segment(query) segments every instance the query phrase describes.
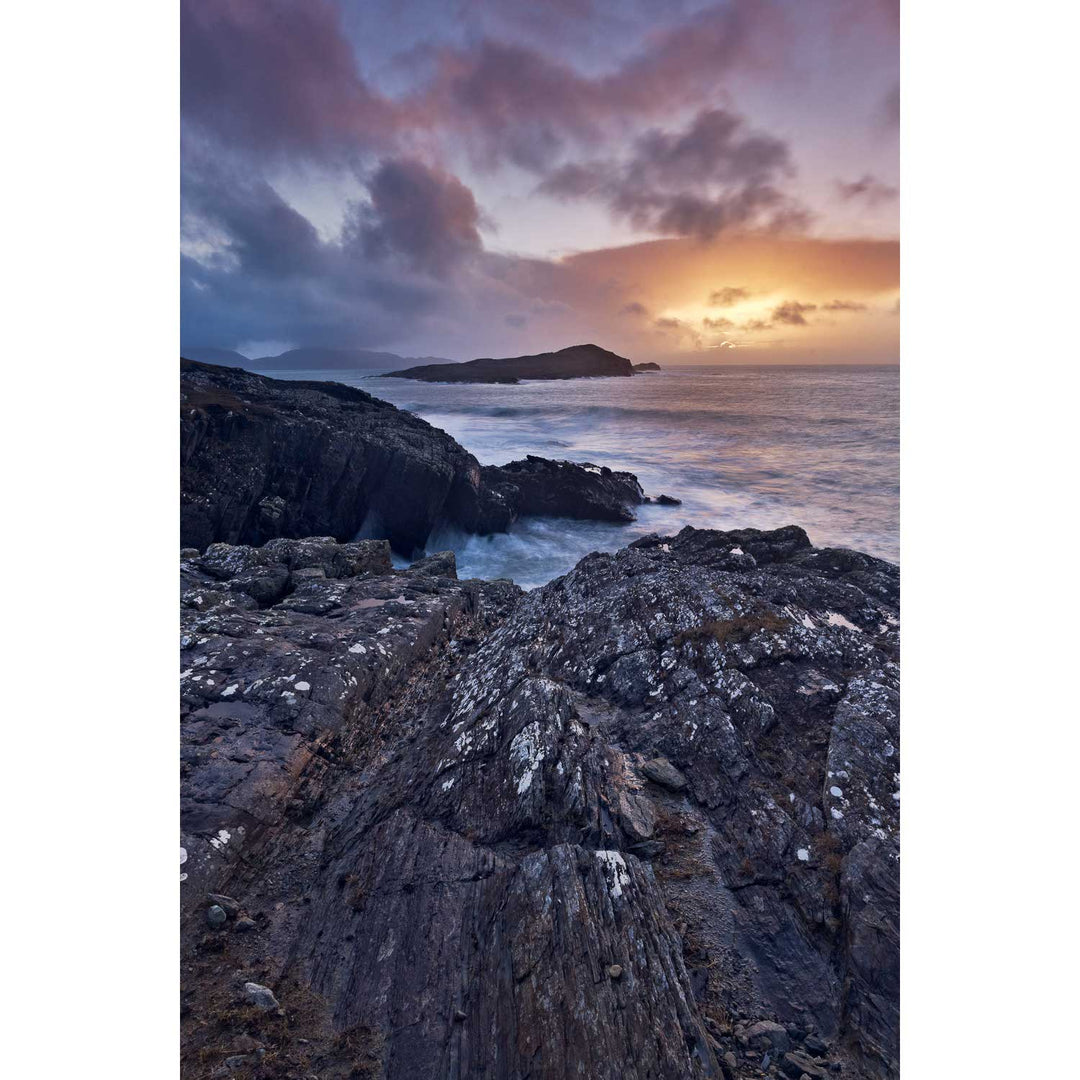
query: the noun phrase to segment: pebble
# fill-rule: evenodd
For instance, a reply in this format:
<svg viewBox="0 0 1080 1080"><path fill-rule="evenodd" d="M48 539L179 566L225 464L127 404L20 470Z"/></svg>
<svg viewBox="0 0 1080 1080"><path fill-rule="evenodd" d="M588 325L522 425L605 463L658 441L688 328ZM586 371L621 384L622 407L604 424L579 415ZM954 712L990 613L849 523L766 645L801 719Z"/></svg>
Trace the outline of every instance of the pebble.
<svg viewBox="0 0 1080 1080"><path fill-rule="evenodd" d="M623 973L623 969L621 965L617 964L613 964L608 967L608 973L611 979L616 980L620 979Z"/></svg>
<svg viewBox="0 0 1080 1080"><path fill-rule="evenodd" d="M213 928L219 928L225 924L227 920L227 915L225 910L220 905L214 904L207 909L206 919L209 925Z"/></svg>
<svg viewBox="0 0 1080 1080"><path fill-rule="evenodd" d="M250 932L257 930L257 923L252 919L245 916L236 920L234 928L235 932Z"/></svg>
<svg viewBox="0 0 1080 1080"><path fill-rule="evenodd" d="M247 982L243 988L248 1002L263 1010L278 1010L280 1006L274 994L268 987L252 982Z"/></svg>

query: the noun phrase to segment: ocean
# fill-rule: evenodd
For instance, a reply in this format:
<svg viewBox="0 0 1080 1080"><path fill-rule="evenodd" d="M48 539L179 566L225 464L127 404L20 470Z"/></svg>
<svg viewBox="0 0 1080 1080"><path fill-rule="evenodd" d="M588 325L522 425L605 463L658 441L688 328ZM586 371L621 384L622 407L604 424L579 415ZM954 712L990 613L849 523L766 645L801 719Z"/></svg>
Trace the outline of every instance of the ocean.
<svg viewBox="0 0 1080 1080"><path fill-rule="evenodd" d="M552 519L522 519L508 534L482 538L447 531L431 537L428 551L454 549L460 577L509 578L530 589L568 571L585 553L615 550L650 532L673 534L685 525L723 529L801 525L815 545L854 548L895 562L899 560L899 368L864 366L756 366L666 367L663 371L634 377L526 382L514 385L438 384L327 371L273 372L277 378L325 379L348 383L420 416L449 433L484 464L502 464L529 454L598 464L635 473L648 495L670 494L683 500L680 507L640 506L636 523L624 525Z"/></svg>

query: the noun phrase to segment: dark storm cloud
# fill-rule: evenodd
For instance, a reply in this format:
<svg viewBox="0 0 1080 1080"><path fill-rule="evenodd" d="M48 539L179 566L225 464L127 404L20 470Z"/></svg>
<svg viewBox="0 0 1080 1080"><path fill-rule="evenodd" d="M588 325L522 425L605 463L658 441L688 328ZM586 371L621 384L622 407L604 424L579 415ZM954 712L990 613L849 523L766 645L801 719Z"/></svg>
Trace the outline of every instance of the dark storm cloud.
<svg viewBox="0 0 1080 1080"><path fill-rule="evenodd" d="M287 204L267 182L257 176L248 178L218 161L207 159L198 160L193 153L188 159L181 190L184 231L190 240L204 236L217 238L216 260L220 265L231 264L240 272L268 278L280 278L315 272L323 257L322 246L316 230L309 221Z"/></svg>
<svg viewBox="0 0 1080 1080"><path fill-rule="evenodd" d="M183 246L199 255L182 257L181 272L183 340L188 343L218 343L230 345L249 338L275 338L321 344L380 344L395 336L403 316L416 318L436 308L442 296L436 284L383 265L373 266L352 237L339 242L324 242L308 220L284 201L267 181L193 153L187 163L182 190Z"/></svg>
<svg viewBox="0 0 1080 1080"><path fill-rule="evenodd" d="M861 200L871 206L895 200L899 194L898 189L881 181L870 174L866 174L855 181L848 182L837 180L836 185L839 194L843 200Z"/></svg>
<svg viewBox="0 0 1080 1080"><path fill-rule="evenodd" d="M776 185L794 172L787 144L771 136L746 130L741 118L722 109L701 110L683 132L647 131L636 140L629 158L566 165L552 172L538 187L541 192L563 199L590 199L604 202L615 216L628 220L636 227L664 234L710 240L728 228L747 225L795 229L804 226L809 215Z"/></svg>
<svg viewBox="0 0 1080 1080"><path fill-rule="evenodd" d="M465 48L426 49L423 59L433 72L429 84L410 98L407 107L415 123L446 124L462 136L477 163L492 168L504 160L541 173L548 171L570 143L595 143L609 125L658 114L692 102L715 90L718 75L739 61L750 30L770 21L766 6L746 0L713 5L654 35L646 47L605 75L584 75L568 64L522 44L484 38Z"/></svg>
<svg viewBox="0 0 1080 1080"><path fill-rule="evenodd" d="M338 7L324 0L181 0L181 109L184 122L214 135L232 148L275 157L303 155L353 157L359 150L382 140L394 125L394 111L359 75L352 49L342 33Z"/></svg>
<svg viewBox="0 0 1080 1080"><path fill-rule="evenodd" d="M750 294L749 290L743 287L725 286L711 292L708 303L716 307L729 307L749 298Z"/></svg>
<svg viewBox="0 0 1080 1080"><path fill-rule="evenodd" d="M443 273L467 255L480 251L482 245L478 229L480 215L472 192L455 177L414 160L387 160L378 167L369 184L371 205L361 210L356 225L357 235L367 255L378 258L398 254L413 270L434 274Z"/></svg>

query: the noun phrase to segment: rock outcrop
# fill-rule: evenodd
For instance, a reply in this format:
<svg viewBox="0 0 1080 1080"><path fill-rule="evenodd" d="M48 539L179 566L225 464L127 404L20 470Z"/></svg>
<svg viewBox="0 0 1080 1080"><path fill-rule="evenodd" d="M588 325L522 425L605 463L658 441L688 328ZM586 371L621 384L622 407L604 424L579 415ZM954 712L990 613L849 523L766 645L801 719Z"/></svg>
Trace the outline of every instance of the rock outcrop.
<svg viewBox="0 0 1080 1080"><path fill-rule="evenodd" d="M483 358L461 363L427 364L390 372L385 376L433 382L515 383L522 379L567 379L589 377L630 377L635 373L631 361L594 344L583 344L548 353L508 358Z"/></svg>
<svg viewBox="0 0 1080 1080"><path fill-rule="evenodd" d="M662 370L660 365L654 362L642 362L632 364L632 369L635 374L642 373L656 372Z"/></svg>
<svg viewBox="0 0 1080 1080"><path fill-rule="evenodd" d="M599 520L633 520L632 507L644 501L639 484L631 474L536 458L481 470L477 460L443 431L360 390L339 383L275 380L239 369L181 361L181 544L201 550L214 542L261 544L276 537L328 535L345 542L361 535L388 539L393 549L407 556L422 548L435 526L448 525L479 535L504 531L522 514L546 513Z"/></svg>
<svg viewBox="0 0 1080 1080"><path fill-rule="evenodd" d="M519 514L628 522L634 520L633 507L647 501L634 474L588 463L556 461L528 455L526 459L495 467L481 467L481 477L485 488L498 494L506 504L514 506Z"/></svg>
<svg viewBox="0 0 1080 1080"><path fill-rule="evenodd" d="M508 582L459 581L445 556L395 572L386 543L277 540L262 547L216 546L182 557L182 1032L185 1076L214 1075L215 1064L243 1055L241 1076L556 1078L655 1078L797 1076L898 1076L898 575L895 566L846 550L815 550L798 527L771 531L684 531L673 537L648 536L616 554L591 554L566 575L526 595ZM220 927L207 924L210 905L227 915Z"/></svg>

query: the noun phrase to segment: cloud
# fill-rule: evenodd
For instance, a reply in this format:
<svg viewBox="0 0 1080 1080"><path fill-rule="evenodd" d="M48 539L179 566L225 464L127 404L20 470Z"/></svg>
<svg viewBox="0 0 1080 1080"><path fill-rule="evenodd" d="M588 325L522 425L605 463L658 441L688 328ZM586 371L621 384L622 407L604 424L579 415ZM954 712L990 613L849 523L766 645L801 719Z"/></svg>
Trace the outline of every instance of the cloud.
<svg viewBox="0 0 1080 1080"><path fill-rule="evenodd" d="M722 307L731 307L744 300L749 298L750 294L749 290L743 287L725 286L713 291L710 295L708 302L711 306Z"/></svg>
<svg viewBox="0 0 1080 1080"><path fill-rule="evenodd" d="M882 127L888 130L894 131L899 127L900 119L900 86L897 82L887 93L880 103L878 111Z"/></svg>
<svg viewBox="0 0 1080 1080"><path fill-rule="evenodd" d="M325 242L308 219L287 203L264 178L247 175L239 165L191 150L187 158L182 187L181 295L183 339L190 344L213 343L230 346L241 340L275 338L307 344L378 344L399 333L402 316L414 318L436 309L445 290L436 283L393 266L373 265L354 238Z"/></svg>
<svg viewBox="0 0 1080 1080"><path fill-rule="evenodd" d="M395 108L367 85L358 72L353 50L342 33L338 8L327 0L181 0L181 110L185 123L213 136L231 148L274 158L293 156L350 159L363 150L384 140L395 124Z"/></svg>
<svg viewBox="0 0 1080 1080"><path fill-rule="evenodd" d="M707 242L730 228L750 226L792 230L802 229L810 218L806 210L779 190L777 183L794 172L787 143L768 135L746 130L743 119L722 109L701 109L684 130L672 133L653 128L637 138L628 157L567 164L551 172L539 185L538 191L564 200L589 199L605 203L614 217L628 220L634 227L666 235L694 237Z"/></svg>
<svg viewBox="0 0 1080 1080"><path fill-rule="evenodd" d="M805 313L817 310L817 305L795 301L786 301L774 308L771 317L772 324L803 326L807 325Z"/></svg>
<svg viewBox="0 0 1080 1080"><path fill-rule="evenodd" d="M735 328L735 323L731 320L726 318L720 317L715 318L711 317L705 317L702 321L704 327L713 330L726 330Z"/></svg>
<svg viewBox="0 0 1080 1080"><path fill-rule="evenodd" d="M868 173L857 180L849 182L836 179L836 188L841 198L846 201L861 200L871 207L895 200L899 194L898 189L881 181Z"/></svg>
<svg viewBox="0 0 1080 1080"><path fill-rule="evenodd" d="M868 306L864 303L854 301L837 299L828 302L822 305L822 310L833 312L865 312Z"/></svg>
<svg viewBox="0 0 1080 1080"><path fill-rule="evenodd" d="M620 314L625 315L641 317L648 317L648 309L642 304L636 301L628 303L621 309Z"/></svg>
<svg viewBox="0 0 1080 1080"><path fill-rule="evenodd" d="M414 160L388 160L381 163L369 182L370 205L359 208L346 232L358 238L367 256L379 259L391 255L400 256L413 270L431 274L444 273L466 256L480 252L482 245L478 229L480 215L472 192L454 176Z"/></svg>
<svg viewBox="0 0 1080 1080"><path fill-rule="evenodd" d="M714 95L718 74L737 65L747 55L751 38L775 30L779 9L751 0L732 0L710 6L650 35L645 45L605 74L584 75L569 64L521 43L482 37L463 48L427 48L414 59L432 71L431 78L404 103L416 125L450 126L464 141L476 164L491 169L503 161L546 174L571 146L595 146L609 130L625 126L627 120L659 115Z"/></svg>

